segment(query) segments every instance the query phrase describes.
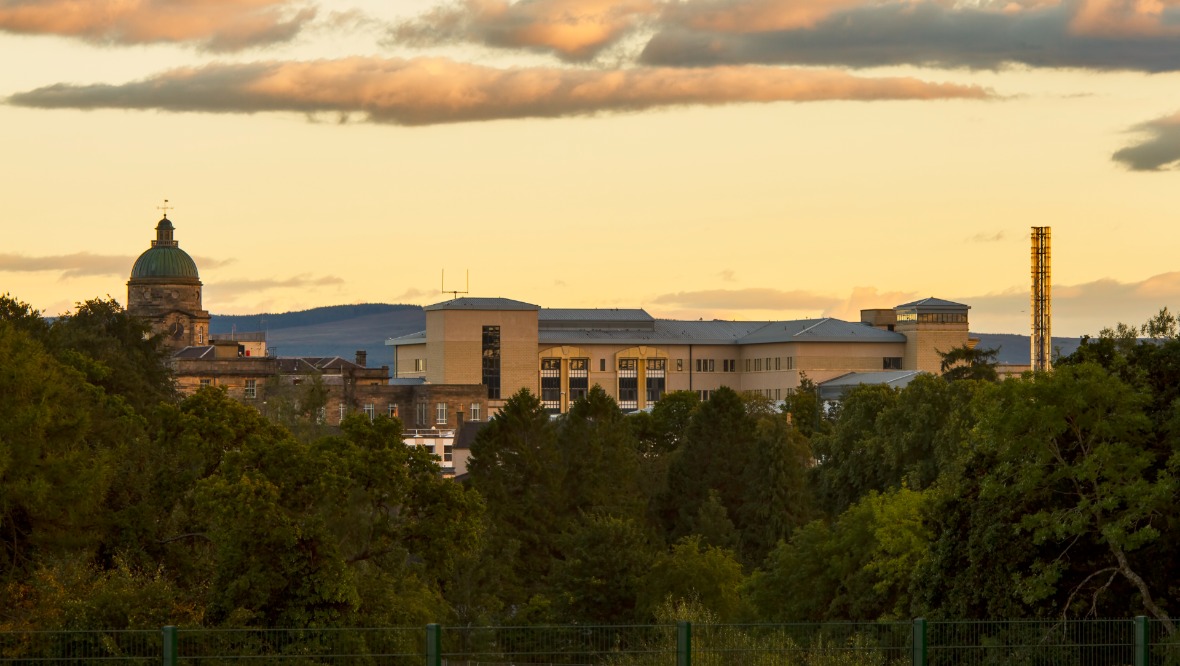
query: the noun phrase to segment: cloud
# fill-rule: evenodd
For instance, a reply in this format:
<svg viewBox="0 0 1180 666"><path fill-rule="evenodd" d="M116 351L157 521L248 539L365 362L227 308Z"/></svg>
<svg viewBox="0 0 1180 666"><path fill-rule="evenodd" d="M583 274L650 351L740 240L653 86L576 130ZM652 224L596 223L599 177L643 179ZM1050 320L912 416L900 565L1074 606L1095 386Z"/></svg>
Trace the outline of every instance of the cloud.
<svg viewBox="0 0 1180 666"><path fill-rule="evenodd" d="M1113 154L1112 159L1122 163L1130 169L1136 171L1159 171L1180 168L1180 111L1173 115L1160 118L1135 126L1132 131L1147 133L1148 137L1136 144L1119 150Z"/></svg>
<svg viewBox="0 0 1180 666"><path fill-rule="evenodd" d="M124 45L158 43L190 43L209 51L232 51L291 40L315 15L315 10L288 0L0 0L0 31L24 34L54 35L79 38L95 43Z"/></svg>
<svg viewBox="0 0 1180 666"><path fill-rule="evenodd" d="M1098 333L1100 329L1114 326L1120 322L1138 326L1166 306L1174 312L1180 309L1180 272L1170 272L1152 276L1139 282L1122 282L1107 278L1071 285L1054 285L1052 291L1052 322L1054 334L1073 336ZM1030 327L1029 303L1030 295L1027 289L1014 288L1004 292L964 297L956 299L971 306L972 329L981 332L1027 332Z"/></svg>
<svg viewBox="0 0 1180 666"><path fill-rule="evenodd" d="M736 280L734 271L730 269L725 269L716 274L720 279L727 282L733 282Z"/></svg>
<svg viewBox="0 0 1180 666"><path fill-rule="evenodd" d="M968 239L969 242L978 243L982 243L999 242L1005 238L1005 231L1000 231L993 234L984 232L978 233Z"/></svg>
<svg viewBox="0 0 1180 666"><path fill-rule="evenodd" d="M389 42L414 46L426 46L459 42L468 42L503 48L521 48L554 53L565 60L576 61L592 58L604 48L616 42L634 28L642 17L654 15L660 10L660 3L656 0L523 0L513 3L502 0L461 0L452 4L440 6L417 18L394 25L389 32Z"/></svg>
<svg viewBox="0 0 1180 666"><path fill-rule="evenodd" d="M701 27L700 22L668 23L646 44L640 59L647 64L668 66L702 66L722 64L780 64L867 67L897 65L980 68L997 68L1014 62L1035 67L1159 72L1180 70L1180 12L1173 1L1072 0L1046 5L956 5L931 1L892 1L839 9L807 26L781 29L744 23L727 30L724 26ZM734 1L732 12L748 5Z"/></svg>
<svg viewBox="0 0 1180 666"><path fill-rule="evenodd" d="M424 297L431 296L439 297L439 291L423 290L416 288L408 288L393 300L398 303L411 303Z"/></svg>
<svg viewBox="0 0 1180 666"><path fill-rule="evenodd" d="M787 291L770 288L746 288L744 289L720 289L673 293L660 295L654 298L653 303L685 309L718 310L826 310L839 304L839 299L800 290Z"/></svg>
<svg viewBox="0 0 1180 666"><path fill-rule="evenodd" d="M234 113L281 111L307 113L362 113L372 122L417 125L527 117L559 117L617 111L633 111L679 105L716 105L745 102L986 98L992 93L977 86L925 82L914 78L864 78L837 71L749 67L719 67L707 69L651 68L608 70L557 68L498 69L437 58L385 59L355 57L337 60L220 64L172 70L141 81L118 85L53 85L10 96L9 103L27 107L88 109L107 108Z"/></svg>
<svg viewBox="0 0 1180 666"><path fill-rule="evenodd" d="M17 254L0 254L0 272L59 272L61 279L104 275L128 275L135 260L134 256L114 255L97 255L86 252L63 255L57 255L34 257Z"/></svg>
<svg viewBox="0 0 1180 666"><path fill-rule="evenodd" d="M302 274L286 279L264 279L230 280L212 282L206 285L206 291L215 292L218 298L231 299L241 295L276 289L304 289L345 284L345 280L339 277L331 276L312 277L308 274Z"/></svg>

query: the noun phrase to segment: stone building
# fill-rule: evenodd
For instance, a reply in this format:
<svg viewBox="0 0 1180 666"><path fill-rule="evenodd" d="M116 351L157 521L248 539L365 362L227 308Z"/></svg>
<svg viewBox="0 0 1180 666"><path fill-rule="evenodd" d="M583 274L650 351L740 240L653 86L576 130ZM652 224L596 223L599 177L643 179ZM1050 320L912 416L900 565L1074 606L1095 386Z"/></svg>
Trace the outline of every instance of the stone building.
<svg viewBox="0 0 1180 666"><path fill-rule="evenodd" d="M202 285L195 262L179 245L174 238L174 225L165 215L156 225L156 238L134 263L128 283L127 311L151 323L153 332L160 335L169 349L178 350L188 346L207 344L210 314L202 308Z"/></svg>
<svg viewBox="0 0 1180 666"><path fill-rule="evenodd" d="M166 216L156 225L156 240L134 263L128 285L127 312L148 322L154 333L161 336L171 353L169 361L181 394L191 394L204 387L222 387L235 399L255 406L263 413L279 419L282 410L298 409L300 401L310 399L309 387L317 387L314 419L331 427L339 424L347 414L360 413L372 418L382 415L401 419L408 443L429 447L439 458L445 473L464 473L452 463L453 443L464 423L488 418L487 390L477 382L436 385L419 378L392 382L388 366L369 367L363 350L352 360L339 357L276 357L269 353L264 332L211 335L209 329L210 315L203 307L200 281L196 264L174 239L174 225Z"/></svg>

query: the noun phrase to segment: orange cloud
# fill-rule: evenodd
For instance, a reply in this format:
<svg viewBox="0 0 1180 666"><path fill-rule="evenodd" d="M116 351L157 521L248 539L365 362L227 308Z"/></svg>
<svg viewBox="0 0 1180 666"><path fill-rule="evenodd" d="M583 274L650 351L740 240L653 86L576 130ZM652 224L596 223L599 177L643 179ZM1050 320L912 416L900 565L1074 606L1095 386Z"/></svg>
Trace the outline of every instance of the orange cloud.
<svg viewBox="0 0 1180 666"><path fill-rule="evenodd" d="M1175 23L1174 16L1170 21L1165 18L1165 9L1180 7L1180 3L1175 0L1084 0L1079 3L1077 11L1069 26L1071 33L1082 35L1129 37L1146 36L1160 37L1180 35L1180 24Z"/></svg>
<svg viewBox="0 0 1180 666"><path fill-rule="evenodd" d="M688 2L668 4L664 14L664 21L698 30L726 33L760 32L812 27L819 21L838 11L852 8L865 4L863 0L693 0Z"/></svg>
<svg viewBox="0 0 1180 666"><path fill-rule="evenodd" d="M439 7L416 19L398 24L391 29L390 35L393 42L419 46L456 42L471 42L506 48L527 48L554 52L566 60L584 60L592 57L605 47L611 45L635 26L641 17L655 14L660 9L657 0L523 0L513 3L502 0L463 0L456 4Z"/></svg>
<svg viewBox="0 0 1180 666"><path fill-rule="evenodd" d="M163 42L192 42L207 50L228 51L290 40L316 14L312 8L299 8L290 0L0 0L0 31L28 34L48 34L81 38L92 42L122 44L139 44Z"/></svg>
<svg viewBox="0 0 1180 666"><path fill-rule="evenodd" d="M678 105L714 105L755 102L843 100L921 100L959 98L985 99L992 94L981 87L927 82L908 77L864 78L837 71L744 66L705 68L643 68L620 70L552 68L497 69L437 58L383 59L358 57L336 60L226 64L172 70L145 80L121 85L54 85L11 96L8 101L16 105L45 108L112 108L245 113L269 111L364 113L371 122L418 125L528 117L558 117L616 111L634 111Z"/></svg>

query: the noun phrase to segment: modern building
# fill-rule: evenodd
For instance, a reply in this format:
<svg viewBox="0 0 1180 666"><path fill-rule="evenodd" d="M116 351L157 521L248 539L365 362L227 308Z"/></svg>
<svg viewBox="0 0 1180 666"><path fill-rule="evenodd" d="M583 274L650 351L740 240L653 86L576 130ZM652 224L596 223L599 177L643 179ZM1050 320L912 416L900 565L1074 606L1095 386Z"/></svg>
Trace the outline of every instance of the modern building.
<svg viewBox="0 0 1180 666"><path fill-rule="evenodd" d="M482 384L490 409L497 410L509 396L524 387L538 394L550 412L564 412L593 385L600 385L627 411L652 406L666 391L693 390L703 399L722 386L779 400L794 391L805 377L817 383L848 374L908 370L940 373L941 353L968 343L968 306L931 297L887 309L863 310L860 323L828 318L784 321L658 320L642 309L548 309L511 299L463 297L426 307L426 330L385 342L392 350L394 380L415 380L433 384Z"/></svg>

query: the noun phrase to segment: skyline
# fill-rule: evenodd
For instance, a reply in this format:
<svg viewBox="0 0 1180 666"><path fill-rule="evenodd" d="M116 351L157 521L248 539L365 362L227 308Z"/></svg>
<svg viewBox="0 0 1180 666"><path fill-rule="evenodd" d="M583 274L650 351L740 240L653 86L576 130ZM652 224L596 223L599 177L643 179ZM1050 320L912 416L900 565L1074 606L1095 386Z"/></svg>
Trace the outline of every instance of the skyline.
<svg viewBox="0 0 1180 666"><path fill-rule="evenodd" d="M308 3L289 0L144 0L101 2L0 0L0 59L25 65L0 75L4 242L0 250L0 288L54 316L81 300L108 294L123 303L131 263L149 244L165 198L180 246L196 258L210 313L253 314L359 302L428 304L442 300L438 277L471 274L471 296L504 296L548 307L640 307L665 318L784 319L825 316L856 320L859 310L934 296L967 303L976 333L1028 333L1029 227L1053 227L1053 334L1075 337L1123 322L1137 325L1180 298L1174 223L1180 143L1180 1L864 2L857 0L489 0Z"/></svg>

